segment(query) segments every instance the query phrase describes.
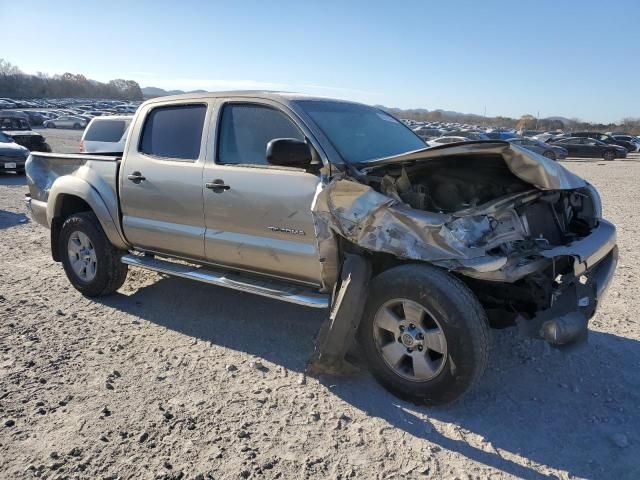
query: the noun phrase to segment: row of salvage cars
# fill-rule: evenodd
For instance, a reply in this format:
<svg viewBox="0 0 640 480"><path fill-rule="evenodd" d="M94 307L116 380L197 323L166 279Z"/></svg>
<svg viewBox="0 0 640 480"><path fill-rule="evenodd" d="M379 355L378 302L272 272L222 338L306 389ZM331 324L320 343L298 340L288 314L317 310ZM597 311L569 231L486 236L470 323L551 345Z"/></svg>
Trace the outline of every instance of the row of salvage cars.
<svg viewBox="0 0 640 480"><path fill-rule="evenodd" d="M31 151L51 152L51 148L42 135L32 130L30 123L20 116L6 112L0 113L0 171L14 171L18 173L24 173L25 167L25 163Z"/></svg>

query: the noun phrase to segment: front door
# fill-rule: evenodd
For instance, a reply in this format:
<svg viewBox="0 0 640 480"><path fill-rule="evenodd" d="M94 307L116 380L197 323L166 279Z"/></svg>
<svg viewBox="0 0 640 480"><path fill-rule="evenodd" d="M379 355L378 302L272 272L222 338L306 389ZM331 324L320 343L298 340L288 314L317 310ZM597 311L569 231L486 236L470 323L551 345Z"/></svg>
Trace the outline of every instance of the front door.
<svg viewBox="0 0 640 480"><path fill-rule="evenodd" d="M125 238L136 247L157 252L197 259L204 259L204 227L202 193L202 174L206 151L205 119L207 111L207 103L181 104L157 106L148 106L141 116L143 123L137 121L131 132L132 138L140 138L139 144L128 144L120 179L122 220Z"/></svg>
<svg viewBox="0 0 640 480"><path fill-rule="evenodd" d="M203 184L205 224L205 255L210 262L240 269L315 285L320 284L320 269L311 210L311 206L319 180L318 176L299 169L267 165L265 152L268 141L277 138L294 138L305 140L301 129L289 114L272 105L257 103L241 103L229 102L221 106L216 149L213 160L205 166Z"/></svg>

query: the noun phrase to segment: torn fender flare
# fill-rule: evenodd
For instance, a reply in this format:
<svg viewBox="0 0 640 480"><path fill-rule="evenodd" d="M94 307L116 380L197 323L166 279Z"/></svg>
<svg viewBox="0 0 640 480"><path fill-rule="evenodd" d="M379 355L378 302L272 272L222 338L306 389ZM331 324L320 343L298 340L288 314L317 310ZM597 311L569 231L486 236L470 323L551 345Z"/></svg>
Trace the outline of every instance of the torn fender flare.
<svg viewBox="0 0 640 480"><path fill-rule="evenodd" d="M318 334L314 351L307 368L307 374L337 374L346 373L350 370L345 362L345 357L354 340L363 312L372 271L370 260L362 256L347 253L342 267L340 283L336 291L329 317L323 323Z"/></svg>

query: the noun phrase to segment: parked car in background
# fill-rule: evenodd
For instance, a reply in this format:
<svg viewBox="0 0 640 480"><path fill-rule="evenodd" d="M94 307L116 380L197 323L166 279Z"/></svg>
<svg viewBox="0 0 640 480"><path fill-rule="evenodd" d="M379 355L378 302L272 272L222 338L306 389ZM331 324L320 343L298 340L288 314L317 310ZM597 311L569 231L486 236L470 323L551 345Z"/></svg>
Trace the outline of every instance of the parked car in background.
<svg viewBox="0 0 640 480"><path fill-rule="evenodd" d="M42 125L45 120L47 120L47 119L42 113L37 111L24 110L21 112L28 116L28 119L29 123L33 126L37 126Z"/></svg>
<svg viewBox="0 0 640 480"><path fill-rule="evenodd" d="M453 143L466 142L471 140L467 138L462 136L443 136L433 139L429 140L429 146L434 147Z"/></svg>
<svg viewBox="0 0 640 480"><path fill-rule="evenodd" d="M593 158L602 158L606 160L613 160L617 158L626 158L627 154L627 148L617 145L608 144L592 138L578 137L571 137L556 141L552 144L560 146L567 150L569 156Z"/></svg>
<svg viewBox="0 0 640 480"><path fill-rule="evenodd" d="M426 127L420 127L413 129L414 133L424 140L428 140L442 136L443 132L442 130L436 128Z"/></svg>
<svg viewBox="0 0 640 480"><path fill-rule="evenodd" d="M132 120L132 116L114 116L97 117L91 120L84 132L80 144L80 152L91 153L122 153L124 151L128 130Z"/></svg>
<svg viewBox="0 0 640 480"><path fill-rule="evenodd" d="M612 136L615 140L620 141L628 142L633 145L635 146L635 150L631 150L628 148L629 152L635 152L640 151L640 138L629 135L612 135Z"/></svg>
<svg viewBox="0 0 640 480"><path fill-rule="evenodd" d="M515 133L507 131L492 131L490 132L486 132L486 134L489 139L496 140L507 140L511 138L516 138L517 136Z"/></svg>
<svg viewBox="0 0 640 480"><path fill-rule="evenodd" d="M555 160L567 158L568 152L565 148L557 145L547 144L540 141L528 138L513 138L513 139L506 140L511 143L522 147L540 154L550 159Z"/></svg>
<svg viewBox="0 0 640 480"><path fill-rule="evenodd" d="M88 121L82 117L76 116L67 115L63 115L53 120L48 120L43 123L44 128L67 128L80 129L86 127Z"/></svg>
<svg viewBox="0 0 640 480"><path fill-rule="evenodd" d="M18 144L10 137L2 132L0 132L0 171L14 171L18 173L24 173L25 163L30 153L28 149Z"/></svg>
<svg viewBox="0 0 640 480"><path fill-rule="evenodd" d="M11 138L17 143L32 151L51 152L51 148L46 142L44 137L40 134L32 131L28 121L21 117L13 115L8 115L4 113L0 113L0 131Z"/></svg>
<svg viewBox="0 0 640 480"><path fill-rule="evenodd" d="M15 108L17 107L16 103L9 99L4 98L0 98L0 109L6 109Z"/></svg>
<svg viewBox="0 0 640 480"><path fill-rule="evenodd" d="M617 140L612 136L604 133L596 132L576 132L572 133L572 137L592 138L609 145L618 145L627 149L627 151L635 151L636 145L628 141L621 140Z"/></svg>
<svg viewBox="0 0 640 480"><path fill-rule="evenodd" d="M455 136L464 137L468 140L489 140L489 137L485 133L477 131L457 131L456 130L447 132L447 136Z"/></svg>

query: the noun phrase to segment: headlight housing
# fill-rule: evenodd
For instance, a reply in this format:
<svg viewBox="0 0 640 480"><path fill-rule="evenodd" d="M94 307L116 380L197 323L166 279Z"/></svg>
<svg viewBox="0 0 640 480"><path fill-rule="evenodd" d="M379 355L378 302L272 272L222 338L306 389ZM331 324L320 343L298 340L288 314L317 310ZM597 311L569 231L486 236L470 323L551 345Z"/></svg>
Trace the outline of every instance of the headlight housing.
<svg viewBox="0 0 640 480"><path fill-rule="evenodd" d="M600 195L595 187L588 182L586 188L589 195L592 201L594 213L594 217L598 219L602 219L602 203Z"/></svg>

